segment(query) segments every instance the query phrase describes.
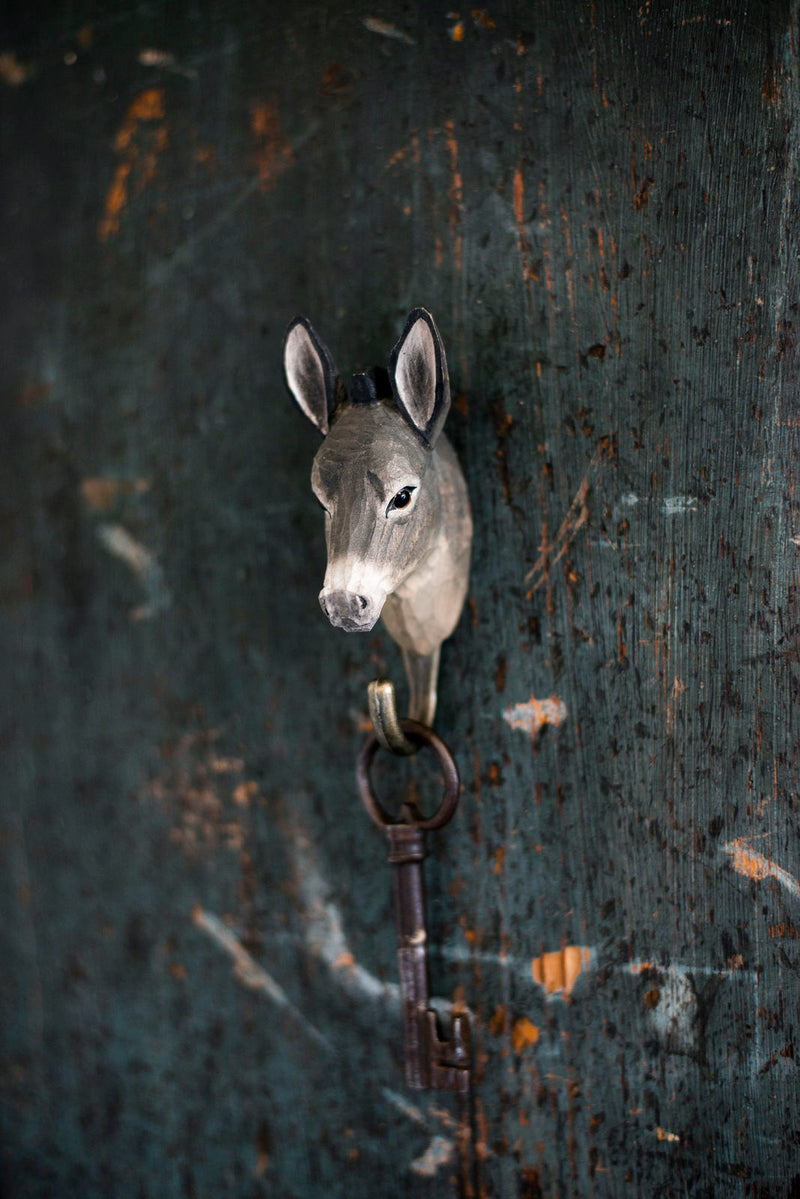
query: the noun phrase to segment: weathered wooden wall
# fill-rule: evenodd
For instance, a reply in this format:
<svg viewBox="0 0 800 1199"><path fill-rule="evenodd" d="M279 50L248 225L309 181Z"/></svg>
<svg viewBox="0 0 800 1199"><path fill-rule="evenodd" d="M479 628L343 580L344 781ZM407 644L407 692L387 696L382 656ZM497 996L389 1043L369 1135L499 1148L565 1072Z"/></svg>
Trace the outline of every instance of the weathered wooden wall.
<svg viewBox="0 0 800 1199"><path fill-rule="evenodd" d="M19 3L6 10L0 57L3 644L0 990L0 1191L4 1197L282 1196L775 1196L800 1194L797 1061L800 877L797 846L798 278L799 29L788 3L505 2L453 16L427 5L73 3L37 15ZM477 525L470 607L444 655L438 727L457 753L465 783L461 810L429 861L433 990L462 997L475 1014L476 1088L466 1121L449 1098L404 1091L388 879L383 844L358 807L352 780L371 676L401 668L386 635L349 636L329 628L317 607L325 544L307 476L317 439L285 396L279 367L283 327L298 310L309 314L347 371L383 362L413 304L430 307L446 341L456 402L448 425L468 476Z"/></svg>

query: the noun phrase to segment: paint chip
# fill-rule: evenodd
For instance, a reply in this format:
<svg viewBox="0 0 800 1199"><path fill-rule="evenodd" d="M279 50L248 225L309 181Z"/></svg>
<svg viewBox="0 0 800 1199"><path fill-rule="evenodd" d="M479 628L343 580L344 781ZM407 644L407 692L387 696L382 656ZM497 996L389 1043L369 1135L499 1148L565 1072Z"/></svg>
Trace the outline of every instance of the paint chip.
<svg viewBox="0 0 800 1199"><path fill-rule="evenodd" d="M259 965L234 934L218 916L204 909L199 904L194 906L191 915L193 923L210 937L233 961L235 978L246 988L266 994L276 1005L293 1013L310 1037L322 1046L329 1047L329 1042L302 1014L290 1000L283 989L264 968Z"/></svg>
<svg viewBox="0 0 800 1199"><path fill-rule="evenodd" d="M769 858L759 853L749 845L745 839L738 838L724 844L723 850L731 858L731 865L736 872L756 882L760 882L770 877L774 879L794 897L800 897L800 884L788 871L772 862Z"/></svg>
<svg viewBox="0 0 800 1199"><path fill-rule="evenodd" d="M294 838L295 863L299 893L305 913L305 940L310 952L330 967L338 984L351 996L394 1003L399 1001L399 986L394 983L385 983L359 964L346 938L340 909L331 897L331 888L321 871L310 841L301 830L296 828Z"/></svg>
<svg viewBox="0 0 800 1199"><path fill-rule="evenodd" d="M546 952L532 961L532 975L535 982L544 987L547 997L558 995L568 999L582 970L590 968L592 957L591 948L572 945L558 951Z"/></svg>
<svg viewBox="0 0 800 1199"><path fill-rule="evenodd" d="M608 438L603 438L597 445L585 475L561 524L552 544L543 544L536 561L524 577L524 582L531 585L526 597L531 598L535 591L549 580L552 569L566 553L581 528L588 524L589 516L587 498L592 484L604 458L610 456L612 449L612 444Z"/></svg>
<svg viewBox="0 0 800 1199"><path fill-rule="evenodd" d="M657 1138L660 1141L674 1143L680 1142L680 1136L672 1132L667 1131L659 1126L656 1126L655 1130Z"/></svg>
<svg viewBox="0 0 800 1199"><path fill-rule="evenodd" d="M566 705L556 695L539 701L532 695L529 701L507 707L503 713L504 719L512 729L527 732L533 740L545 725L559 726L567 715Z"/></svg>
<svg viewBox="0 0 800 1199"><path fill-rule="evenodd" d="M442 1167L450 1164L453 1159L455 1151L455 1144L453 1140L436 1135L432 1139L425 1152L411 1163L411 1170L416 1174L423 1177L434 1177L438 1170Z"/></svg>
<svg viewBox="0 0 800 1199"><path fill-rule="evenodd" d="M151 552L134 538L122 525L102 524L97 531L98 538L108 552L124 561L140 579L145 589L148 602L130 611L130 620L139 621L149 619L160 611L168 607L171 602L171 596L164 583L163 571Z"/></svg>
<svg viewBox="0 0 800 1199"><path fill-rule="evenodd" d="M486 30L492 30L496 28L496 24L494 20L488 13L487 9L473 8L471 12L472 18L476 28L482 28Z"/></svg>
<svg viewBox="0 0 800 1199"><path fill-rule="evenodd" d="M390 22L378 18L368 17L363 18L363 24L366 29L371 32L391 39L396 40L408 45L416 45L415 39L414 39Z"/></svg>
<svg viewBox="0 0 800 1199"><path fill-rule="evenodd" d="M523 1017L514 1022L511 1035L513 1050L518 1054L522 1053L526 1047L535 1045L539 1040L540 1035L538 1027L531 1022L527 1017Z"/></svg>
<svg viewBox="0 0 800 1199"><path fill-rule="evenodd" d="M118 497L144 493L150 489L150 481L145 478L138 478L129 480L107 477L88 477L81 480L80 487L83 500L89 509L96 512L108 512Z"/></svg>
<svg viewBox="0 0 800 1199"><path fill-rule="evenodd" d="M691 496L678 495L665 497L663 501L663 510L666 516L672 516L681 515L688 512L696 511L698 507L698 502L696 498Z"/></svg>
<svg viewBox="0 0 800 1199"><path fill-rule="evenodd" d="M266 192L274 188L280 175L295 163L293 148L282 132L278 114L277 105L274 100L266 103L262 102L254 103L251 107L251 132L255 141L255 158L260 191Z"/></svg>
<svg viewBox="0 0 800 1199"><path fill-rule="evenodd" d="M253 780L246 780L241 782L234 788L233 795L233 799L234 803L241 807L246 807L258 794L258 784Z"/></svg>
<svg viewBox="0 0 800 1199"><path fill-rule="evenodd" d="M140 51L138 55L138 61L141 65L158 67L175 66L175 57L171 52L152 48L145 48Z"/></svg>
<svg viewBox="0 0 800 1199"><path fill-rule="evenodd" d="M106 242L120 231L122 216L129 203L130 187L134 183L134 196L139 195L155 177L158 159L168 143L168 131L165 119L164 92L163 88L148 88L133 99L114 140L114 149L120 159L106 197L103 220L98 225L97 235L99 242Z"/></svg>
<svg viewBox="0 0 800 1199"><path fill-rule="evenodd" d="M649 1006L645 1004L651 1024L667 1045L676 1051L691 1051L695 1044L697 1033L697 999L692 979L689 972L674 967L664 974L658 988L651 989L648 994L655 992L656 1001Z"/></svg>
<svg viewBox="0 0 800 1199"><path fill-rule="evenodd" d="M495 1036L500 1036L506 1031L508 1022L507 1012L505 1006L501 1005L496 1008L490 1020L489 1025L490 1032Z"/></svg>
<svg viewBox="0 0 800 1199"><path fill-rule="evenodd" d="M37 71L33 64L21 62L13 51L5 51L0 56L0 79L9 86L16 87L20 86L32 78Z"/></svg>

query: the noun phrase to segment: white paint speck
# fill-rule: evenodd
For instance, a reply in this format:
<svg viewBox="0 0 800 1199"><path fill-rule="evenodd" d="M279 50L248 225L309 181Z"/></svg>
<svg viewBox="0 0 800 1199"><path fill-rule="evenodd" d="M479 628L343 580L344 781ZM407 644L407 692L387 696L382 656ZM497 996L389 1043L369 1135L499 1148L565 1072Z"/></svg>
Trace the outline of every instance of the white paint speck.
<svg viewBox="0 0 800 1199"><path fill-rule="evenodd" d="M427 1124L426 1116L419 1107L411 1103L402 1095L388 1088L384 1087L381 1093L388 1103L414 1123L423 1127Z"/></svg>
<svg viewBox="0 0 800 1199"><path fill-rule="evenodd" d="M678 495L674 496L668 496L664 498L662 507L666 516L678 516L690 512L696 511L698 507L698 503L696 498L691 496Z"/></svg>
<svg viewBox="0 0 800 1199"><path fill-rule="evenodd" d="M567 715L566 705L556 695L540 700L532 696L530 700L506 708L503 713L503 718L512 729L522 731L534 738L545 725L559 726Z"/></svg>
<svg viewBox="0 0 800 1199"><path fill-rule="evenodd" d="M141 580L146 592L147 603L132 610L130 614L132 620L138 621L148 619L169 606L171 599L169 592L164 583L163 571L153 554L139 542L122 526L122 525L103 523L97 529L98 539L109 553L125 562L135 575Z"/></svg>
<svg viewBox="0 0 800 1199"><path fill-rule="evenodd" d="M662 502L662 511L669 517L681 515L698 510L698 502L696 497L683 495L666 496ZM642 497L632 492L625 492L620 497L620 503L623 507L632 508L642 503Z"/></svg>
<svg viewBox="0 0 800 1199"><path fill-rule="evenodd" d="M283 989L264 968L260 966L244 947L229 927L216 915L197 906L192 913L193 922L230 956L234 963L234 977L248 989L262 992L280 1007L290 1010L297 1018L309 1035L320 1044L330 1048L329 1042L302 1014L291 1002Z"/></svg>
<svg viewBox="0 0 800 1199"><path fill-rule="evenodd" d="M436 1135L432 1139L424 1153L418 1158L411 1162L411 1170L416 1174L423 1177L434 1177L438 1170L442 1167L450 1164L455 1154L455 1142L451 1139Z"/></svg>
<svg viewBox="0 0 800 1199"><path fill-rule="evenodd" d="M399 41L408 45L415 45L415 39L403 31L399 29L392 23L379 18L367 17L363 18L363 26L369 31L388 38Z"/></svg>
<svg viewBox="0 0 800 1199"><path fill-rule="evenodd" d="M658 988L659 992L658 1002L648 1012L652 1024L655 1030L666 1043L675 1049L686 1050L693 1048L695 1039L695 1021L697 1006L695 990L688 974L675 971L666 975Z"/></svg>
<svg viewBox="0 0 800 1199"><path fill-rule="evenodd" d="M294 844L297 878L306 918L305 940L310 951L330 968L337 983L346 992L354 996L399 1003L399 988L397 984L383 982L357 962L344 932L340 908L330 897L331 889L318 866L310 841L303 833L297 832Z"/></svg>

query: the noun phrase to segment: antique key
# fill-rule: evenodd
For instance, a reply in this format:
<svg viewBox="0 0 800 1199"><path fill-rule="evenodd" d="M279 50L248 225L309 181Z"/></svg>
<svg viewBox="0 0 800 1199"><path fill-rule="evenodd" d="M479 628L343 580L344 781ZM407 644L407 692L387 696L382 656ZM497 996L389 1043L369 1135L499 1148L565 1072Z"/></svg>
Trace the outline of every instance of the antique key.
<svg viewBox="0 0 800 1199"><path fill-rule="evenodd" d="M387 813L373 791L370 779L370 767L380 744L378 736L373 734L362 748L357 765L357 783L363 803L375 823L386 830L389 842L389 861L393 866L393 883L398 939L398 957L405 1046L405 1074L407 1085L417 1089L445 1089L466 1093L469 1089L469 1021L465 1013L453 1014L451 1039L443 1040L439 1034L436 1014L429 1004L427 942L422 865L426 854L425 831L443 827L451 818L458 804L459 778L455 762L447 747L430 728L411 720L401 720L399 724L403 734L416 746L429 746L436 754L444 777L445 793L438 810L426 819L411 800L403 803L398 819Z"/></svg>

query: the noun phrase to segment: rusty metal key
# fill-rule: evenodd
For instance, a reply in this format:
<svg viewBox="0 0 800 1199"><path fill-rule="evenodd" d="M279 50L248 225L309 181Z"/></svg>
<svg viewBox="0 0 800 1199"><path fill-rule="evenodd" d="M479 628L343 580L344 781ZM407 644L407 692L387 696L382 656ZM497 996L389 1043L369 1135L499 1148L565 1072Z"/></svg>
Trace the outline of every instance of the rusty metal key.
<svg viewBox="0 0 800 1199"><path fill-rule="evenodd" d="M405 1049L405 1074L407 1085L417 1089L446 1089L465 1093L469 1088L469 1022L465 1013L455 1013L452 1018L452 1035L448 1041L440 1037L436 1015L429 1002L427 942L422 864L426 855L425 836L427 831L443 827L452 817L459 799L459 778L455 761L443 741L429 728L409 719L399 722L404 734L418 746L429 746L436 754L444 777L445 793L438 810L431 817L424 817L412 802L403 803L399 818L392 817L382 806L371 786L370 767L381 742L373 735L365 744L357 762L357 782L363 803L374 822L385 830L389 843L388 861L393 865L393 884L398 940L398 957Z"/></svg>

